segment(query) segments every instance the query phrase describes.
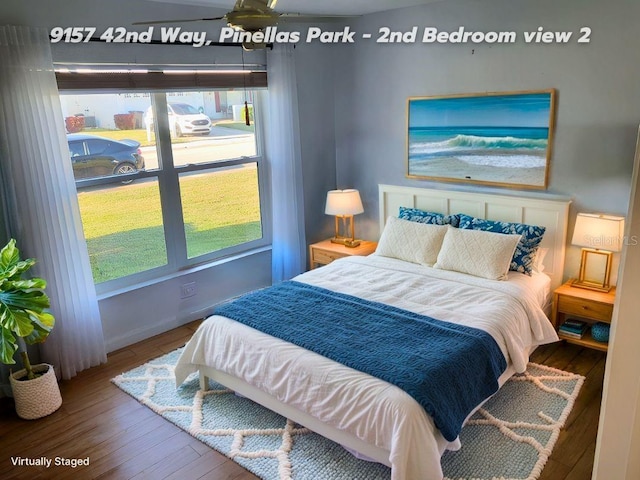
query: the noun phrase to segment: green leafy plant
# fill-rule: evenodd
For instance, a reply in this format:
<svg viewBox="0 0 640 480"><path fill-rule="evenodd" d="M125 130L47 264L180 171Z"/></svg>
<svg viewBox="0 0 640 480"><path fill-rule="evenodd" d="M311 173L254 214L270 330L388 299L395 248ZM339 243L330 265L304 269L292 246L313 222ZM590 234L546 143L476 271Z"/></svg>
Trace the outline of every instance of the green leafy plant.
<svg viewBox="0 0 640 480"><path fill-rule="evenodd" d="M44 292L46 281L41 278L22 279L23 275L36 263L34 259L21 260L19 251L15 245L15 239L11 239L7 245L0 251L0 361L5 364L15 364L14 353L19 349L28 380L37 376L32 370L25 344L34 344L43 342L48 336L54 326L55 320L52 314L45 311L50 305L49 298Z"/></svg>

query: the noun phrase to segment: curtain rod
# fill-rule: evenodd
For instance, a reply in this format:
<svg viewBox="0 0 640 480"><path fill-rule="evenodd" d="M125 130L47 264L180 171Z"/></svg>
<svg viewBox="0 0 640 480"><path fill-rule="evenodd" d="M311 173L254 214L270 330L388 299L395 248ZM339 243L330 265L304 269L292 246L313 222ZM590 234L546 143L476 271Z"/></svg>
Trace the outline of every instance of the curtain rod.
<svg viewBox="0 0 640 480"><path fill-rule="evenodd" d="M68 69L89 68L120 69L135 68L144 68L152 70L157 69L175 69L176 71L193 69L198 70L217 70L215 71L236 70L243 65L240 63L215 63L211 64L193 63L185 63L181 64L175 63L143 63L121 62L73 62L53 61L54 68L66 68ZM244 63L245 67L252 70L262 70L266 69L266 65L261 63Z"/></svg>

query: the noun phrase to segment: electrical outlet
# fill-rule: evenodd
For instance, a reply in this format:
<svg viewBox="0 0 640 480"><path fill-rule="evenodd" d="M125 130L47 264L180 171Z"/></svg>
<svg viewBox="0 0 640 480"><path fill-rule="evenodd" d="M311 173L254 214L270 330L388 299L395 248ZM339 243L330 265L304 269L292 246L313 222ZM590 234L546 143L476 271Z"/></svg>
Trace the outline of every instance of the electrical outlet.
<svg viewBox="0 0 640 480"><path fill-rule="evenodd" d="M189 282L191 283L186 283L181 286L181 298L183 299L191 297L196 295L197 293L196 282Z"/></svg>

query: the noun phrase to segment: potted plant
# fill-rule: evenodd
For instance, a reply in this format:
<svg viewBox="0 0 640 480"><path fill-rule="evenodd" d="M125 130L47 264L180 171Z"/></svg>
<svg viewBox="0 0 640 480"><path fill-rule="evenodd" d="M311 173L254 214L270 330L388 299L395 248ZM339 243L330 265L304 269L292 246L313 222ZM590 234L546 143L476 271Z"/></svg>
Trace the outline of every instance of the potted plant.
<svg viewBox="0 0 640 480"><path fill-rule="evenodd" d="M34 259L21 260L19 250L15 247L16 240L12 239L0 252L0 361L5 364L15 364L14 356L16 351L20 352L24 368L9 375L17 413L21 418L29 419L41 418L52 413L60 407L62 401L53 366L46 364L31 365L25 345L40 343L45 340L53 328L55 321L54 316L44 310L50 305L48 296L43 292L47 282L41 278L22 279L22 277L35 263Z"/></svg>

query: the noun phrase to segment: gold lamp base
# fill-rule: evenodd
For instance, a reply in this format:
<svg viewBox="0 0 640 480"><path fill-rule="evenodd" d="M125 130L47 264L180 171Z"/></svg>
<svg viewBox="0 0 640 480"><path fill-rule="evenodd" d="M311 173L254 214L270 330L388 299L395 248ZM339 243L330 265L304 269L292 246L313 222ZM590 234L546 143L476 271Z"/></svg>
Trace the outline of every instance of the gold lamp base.
<svg viewBox="0 0 640 480"><path fill-rule="evenodd" d="M571 283L571 286L581 288L608 293L611 289L610 280L612 261L612 252L596 249L582 248L582 254L580 268L579 278ZM595 269L600 271L604 270L604 274L595 275L591 274L595 264ZM589 259L593 260L589 266Z"/></svg>
<svg viewBox="0 0 640 480"><path fill-rule="evenodd" d="M607 293L613 288L610 286L606 286L606 287L596 283L586 282L581 282L577 279L575 279L571 282L571 286L574 287L581 288L600 292Z"/></svg>
<svg viewBox="0 0 640 480"><path fill-rule="evenodd" d="M361 244L361 240L354 239L346 237L334 237L330 239L331 243L340 244L350 248L353 248L358 246Z"/></svg>
<svg viewBox="0 0 640 480"><path fill-rule="evenodd" d="M362 241L355 239L355 234L354 219L353 215L335 215L335 234L331 241L332 243L341 244L347 247L352 248L359 246ZM348 233L349 236L340 235L340 224L339 219L342 219L343 229L344 233ZM348 221L348 227L347 224L347 219Z"/></svg>

